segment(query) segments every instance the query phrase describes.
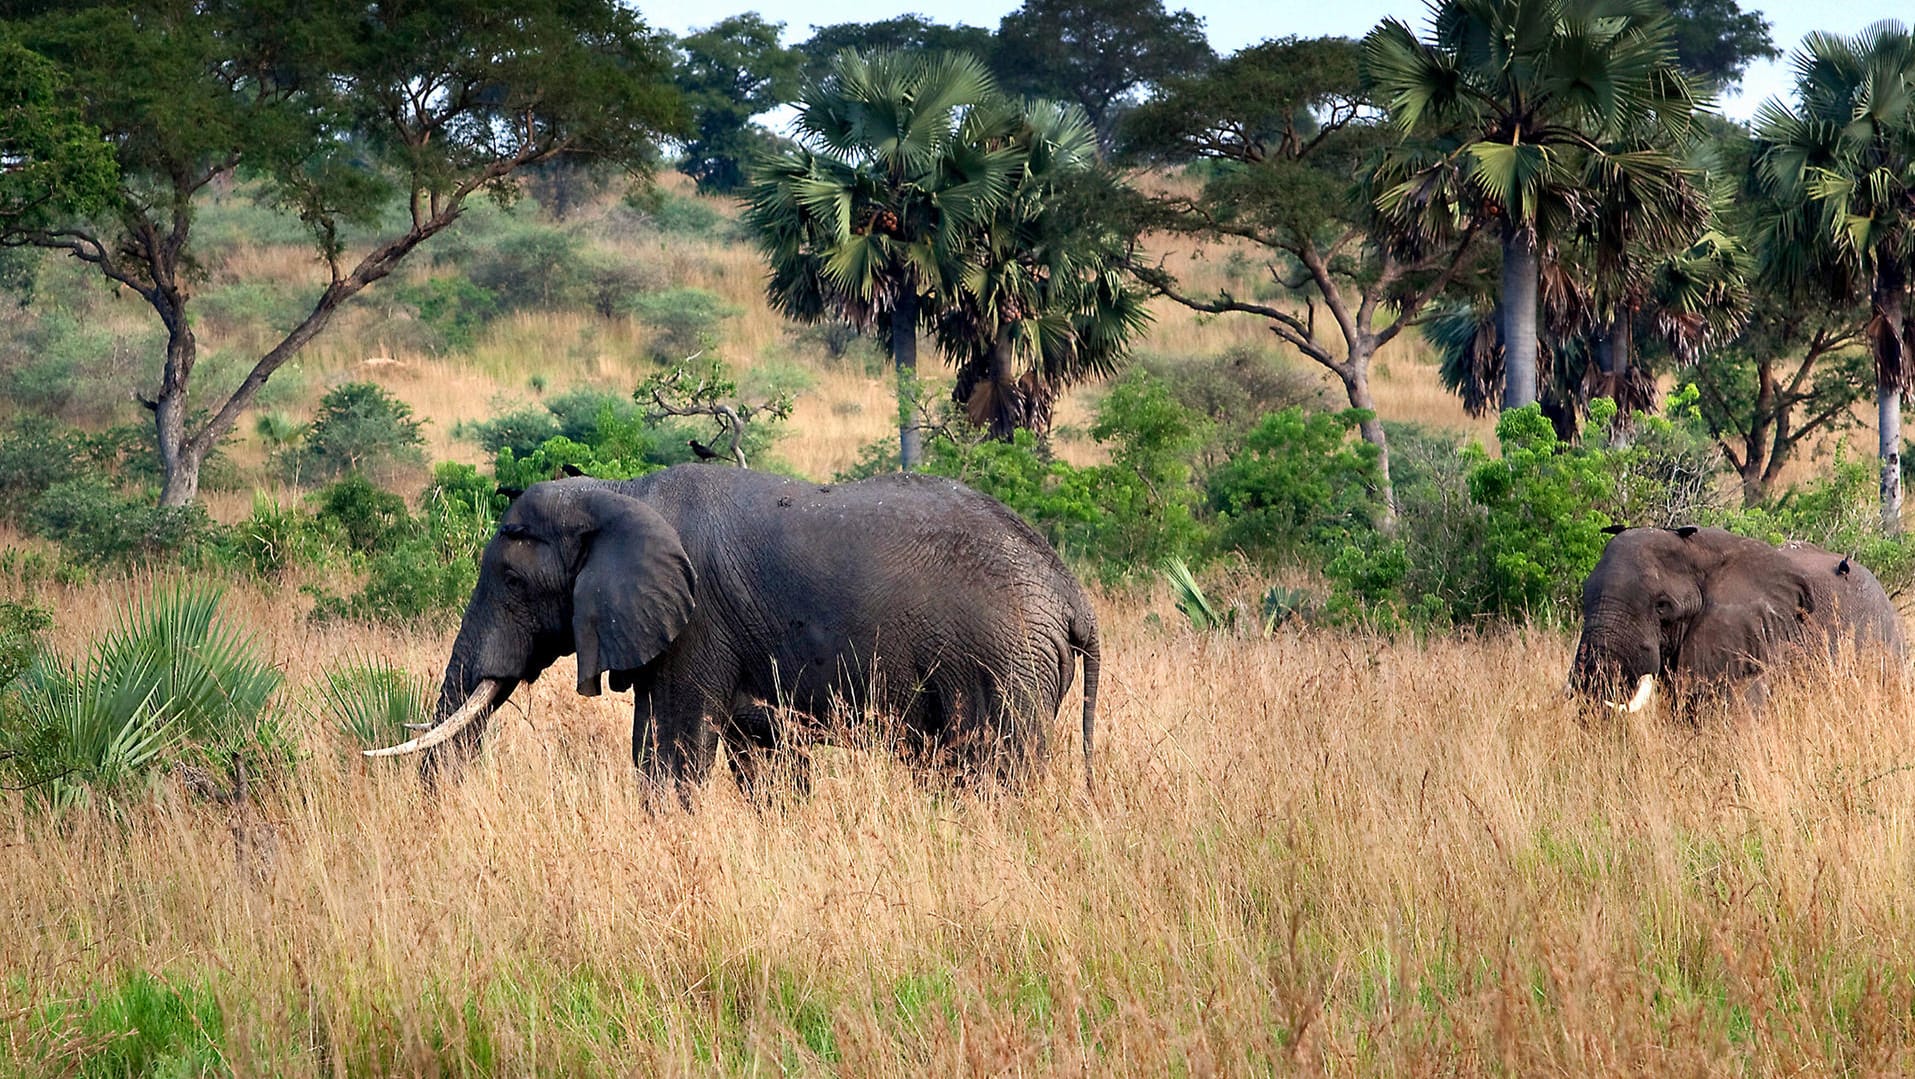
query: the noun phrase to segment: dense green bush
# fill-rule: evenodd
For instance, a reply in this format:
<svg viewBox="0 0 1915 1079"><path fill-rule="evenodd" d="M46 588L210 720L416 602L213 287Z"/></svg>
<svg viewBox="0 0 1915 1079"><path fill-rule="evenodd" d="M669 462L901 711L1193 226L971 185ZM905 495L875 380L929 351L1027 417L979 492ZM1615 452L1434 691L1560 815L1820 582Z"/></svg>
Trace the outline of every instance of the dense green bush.
<svg viewBox="0 0 1915 1079"><path fill-rule="evenodd" d="M507 234L495 244L476 253L468 270L473 284L490 295L502 310L554 310L575 306L581 301L586 284L581 242L572 232L530 225Z"/></svg>
<svg viewBox="0 0 1915 1079"><path fill-rule="evenodd" d="M1208 505L1217 514L1220 546L1242 552L1269 567L1307 553L1326 559L1359 537L1375 533L1380 478L1375 447L1350 435L1368 414L1355 410L1310 414L1297 406L1267 415L1208 478Z"/></svg>
<svg viewBox="0 0 1915 1079"><path fill-rule="evenodd" d="M954 478L1007 504L1068 555L1088 563L1099 578L1112 583L1150 573L1169 557L1202 558L1209 552L1210 534L1196 516L1200 506L1190 463L1206 429L1201 418L1171 400L1162 383L1139 372L1117 382L1100 406L1091 434L1110 449L1112 464L1080 468L1047 457L1029 431L1019 431L1012 442L932 440L926 449L925 471ZM850 479L889 470L896 447L888 441L867 448L858 465L839 478Z"/></svg>
<svg viewBox="0 0 1915 1079"><path fill-rule="evenodd" d="M353 492L351 519L360 522L359 533L369 541L356 547L363 555L364 580L356 592L343 596L316 588L314 616L321 620L341 618L401 624L446 622L462 609L476 583L478 557L495 528L504 499L469 466L444 463L435 470L433 483L426 489L418 516L408 515L403 501L383 491L369 497L362 489Z"/></svg>
<svg viewBox="0 0 1915 1079"><path fill-rule="evenodd" d="M382 475L397 467L424 464L422 423L414 418L412 408L375 383L353 381L334 388L322 398L317 415L296 446L285 458L285 467L294 480L325 481L359 470Z"/></svg>
<svg viewBox="0 0 1915 1079"><path fill-rule="evenodd" d="M365 477L355 474L328 486L316 494L314 520L319 527L338 537L349 550L368 555L389 549L412 535L415 529L404 498L377 486Z"/></svg>
<svg viewBox="0 0 1915 1079"><path fill-rule="evenodd" d="M716 294L704 289L686 287L639 295L630 300L629 310L650 332L647 348L654 359L662 363L676 362L713 346L721 323L739 313L739 309L726 303Z"/></svg>
<svg viewBox="0 0 1915 1079"><path fill-rule="evenodd" d="M1163 382L1173 399L1212 422L1212 436L1205 447L1205 456L1212 464L1220 460L1271 412L1292 408L1319 410L1329 402L1321 376L1269 350L1238 345L1214 356L1174 360L1159 356L1140 357L1142 368Z"/></svg>
<svg viewBox="0 0 1915 1079"><path fill-rule="evenodd" d="M427 344L435 352L470 350L488 323L500 313L500 302L493 293L461 275L435 277L399 286L395 291L395 301L412 308L418 321L431 334Z"/></svg>
<svg viewBox="0 0 1915 1079"><path fill-rule="evenodd" d="M114 482L96 473L56 482L34 501L25 524L36 534L58 543L67 557L82 565L127 567L158 563L191 564L200 559L218 532L202 506L156 507L146 496L127 496Z"/></svg>

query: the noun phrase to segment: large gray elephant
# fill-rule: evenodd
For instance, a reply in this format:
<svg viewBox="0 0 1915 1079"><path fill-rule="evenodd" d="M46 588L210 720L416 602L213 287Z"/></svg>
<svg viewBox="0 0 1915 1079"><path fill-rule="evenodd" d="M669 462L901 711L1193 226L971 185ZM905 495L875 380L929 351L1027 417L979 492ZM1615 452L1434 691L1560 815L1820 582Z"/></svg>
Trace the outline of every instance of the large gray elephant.
<svg viewBox="0 0 1915 1079"><path fill-rule="evenodd" d="M1613 535L1583 589L1584 626L1569 676L1572 688L1632 712L1645 706L1659 681L1666 684L1680 703L1739 691L1751 706L1761 707L1769 690L1765 672L1796 650L1834 651L1845 644L1884 651L1899 665L1907 657L1900 617L1874 574L1853 560L1798 541L1778 547L1717 528L1632 528Z"/></svg>
<svg viewBox="0 0 1915 1079"><path fill-rule="evenodd" d="M1081 655L1086 670L1081 732L1088 780L1100 659L1095 617L1087 596L1050 545L1002 504L947 479L905 473L830 486L722 466L691 464L620 482L572 478L534 485L513 502L483 554L479 578L452 650L431 731L377 754L427 752L421 768L428 781L475 753L490 713L562 655L577 653L578 693L597 696L607 675L612 691L634 690L633 760L654 783L676 785L682 799L708 775L721 738L742 787L753 789L769 750L788 748L803 783L803 744L831 723L873 712L895 719L899 745L918 760L1013 780L1037 761Z"/></svg>

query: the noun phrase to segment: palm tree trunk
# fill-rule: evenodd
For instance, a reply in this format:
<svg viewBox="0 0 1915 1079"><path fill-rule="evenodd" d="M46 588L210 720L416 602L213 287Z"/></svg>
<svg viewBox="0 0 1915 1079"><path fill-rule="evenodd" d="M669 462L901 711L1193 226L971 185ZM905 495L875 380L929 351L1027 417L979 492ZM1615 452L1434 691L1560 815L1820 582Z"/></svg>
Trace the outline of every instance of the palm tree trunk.
<svg viewBox="0 0 1915 1079"><path fill-rule="evenodd" d="M1877 325L1871 335L1878 383L1878 419L1881 508L1885 533L1900 535L1902 501L1900 452L1902 448L1901 421L1902 388L1910 358L1904 353L1908 340L1905 324L1904 283L1898 276L1878 272L1873 307Z"/></svg>
<svg viewBox="0 0 1915 1079"><path fill-rule="evenodd" d="M891 345L897 384L901 471L913 471L920 467L923 453L921 432L917 415L917 330L919 299L914 290L905 289L892 310Z"/></svg>
<svg viewBox="0 0 1915 1079"><path fill-rule="evenodd" d="M1902 496L1900 451L1902 442L1901 427L1901 389L1895 386L1878 385L1879 450L1881 463L1880 486L1884 531L1891 535L1899 535L1901 531Z"/></svg>
<svg viewBox="0 0 1915 1079"><path fill-rule="evenodd" d="M1504 236L1501 290L1505 362L1504 411L1537 402L1537 318L1539 275L1539 263L1534 234L1512 225Z"/></svg>

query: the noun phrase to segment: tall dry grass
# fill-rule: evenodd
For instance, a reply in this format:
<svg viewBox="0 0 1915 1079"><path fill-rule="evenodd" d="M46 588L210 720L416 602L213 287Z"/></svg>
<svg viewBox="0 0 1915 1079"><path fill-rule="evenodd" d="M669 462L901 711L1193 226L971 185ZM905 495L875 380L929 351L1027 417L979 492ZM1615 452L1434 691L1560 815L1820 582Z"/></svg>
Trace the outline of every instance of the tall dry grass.
<svg viewBox="0 0 1915 1079"><path fill-rule="evenodd" d="M1059 720L1056 766L1024 791L987 797L926 787L882 752L823 749L815 792L759 812L720 774L692 814L648 808L631 769L626 701L574 697L568 671L554 670L496 720L488 757L434 800L407 768L360 761L308 720L309 763L242 812L201 803L170 783L134 812L49 821L4 803L0 960L9 1051L29 1069L57 1070L87 1040L40 1017L137 970L212 989L224 1020L224 1059L238 1074L831 1072L845 1074L1280 1072L1526 1074L1906 1071L1911 1061L1915 787L1908 690L1843 667L1786 687L1762 721L1586 720L1557 695L1569 648L1553 631L1417 642L1318 632L1238 640L1158 630L1136 599L1102 601L1106 659L1098 793L1085 797L1068 720ZM309 628L277 596L239 591L229 603L288 668L295 700L323 663L370 647L420 671L442 662L442 637ZM102 588L69 596L62 632L78 640L104 622L119 598Z"/></svg>

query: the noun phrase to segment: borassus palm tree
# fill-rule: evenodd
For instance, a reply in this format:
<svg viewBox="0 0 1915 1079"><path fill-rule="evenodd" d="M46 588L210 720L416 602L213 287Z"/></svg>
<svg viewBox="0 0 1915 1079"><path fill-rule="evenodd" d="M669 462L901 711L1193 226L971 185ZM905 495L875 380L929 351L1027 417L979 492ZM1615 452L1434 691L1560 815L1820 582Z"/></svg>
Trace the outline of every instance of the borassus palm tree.
<svg viewBox="0 0 1915 1079"><path fill-rule="evenodd" d="M975 156L1014 149L1017 163L1009 192L963 250L961 286L945 305L937 322L939 347L959 365L953 398L996 438L1008 440L1018 428L1045 430L1057 390L1085 377L1110 374L1149 319L1140 294L1128 287L1120 269L1126 251L1124 238L1094 211L1097 141L1094 128L1078 107L1040 100L1000 100L969 114L951 158L955 173L969 173Z"/></svg>
<svg viewBox="0 0 1915 1079"><path fill-rule="evenodd" d="M1797 245L1780 245L1776 251L1786 260L1833 263L1823 274L1850 274L1871 305L1867 335L1875 367L1883 520L1888 531L1900 532L1902 497L1900 473L1902 395L1915 375L1915 319L1909 311L1915 279L1915 38L1902 23L1884 20L1851 37L1812 33L1793 57L1797 75L1797 100L1793 108L1771 100L1756 113L1761 179L1779 203L1802 205L1811 227Z"/></svg>
<svg viewBox="0 0 1915 1079"><path fill-rule="evenodd" d="M963 268L959 256L1009 193L1017 152L1009 148L971 153L963 173L948 167L967 115L996 96L991 78L979 61L962 54L845 51L836 57L823 77L805 90L798 105L799 148L762 161L754 171L746 219L770 265L769 300L783 314L806 323L837 316L874 331L890 350L899 380L900 460L905 469L916 468L923 452L916 414L917 335L957 287Z"/></svg>
<svg viewBox="0 0 1915 1079"><path fill-rule="evenodd" d="M1398 19L1385 20L1362 44L1365 79L1393 123L1412 138L1408 151L1392 157L1378 207L1391 227L1426 244L1457 233L1467 221L1495 225L1501 237L1500 336L1504 344L1503 408L1518 407L1538 399L1537 318L1544 257L1552 246L1569 241L1597 201L1589 184L1623 172L1640 192L1674 191L1668 172L1681 166L1673 155L1634 152L1643 145L1685 145L1697 98L1675 61L1667 10L1654 0L1432 0L1427 41Z"/></svg>

